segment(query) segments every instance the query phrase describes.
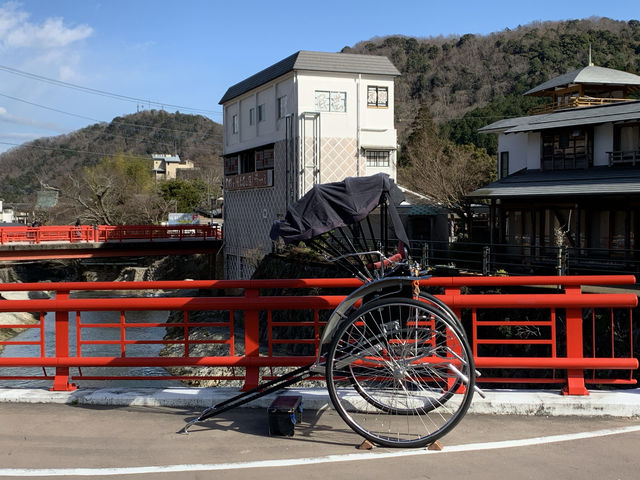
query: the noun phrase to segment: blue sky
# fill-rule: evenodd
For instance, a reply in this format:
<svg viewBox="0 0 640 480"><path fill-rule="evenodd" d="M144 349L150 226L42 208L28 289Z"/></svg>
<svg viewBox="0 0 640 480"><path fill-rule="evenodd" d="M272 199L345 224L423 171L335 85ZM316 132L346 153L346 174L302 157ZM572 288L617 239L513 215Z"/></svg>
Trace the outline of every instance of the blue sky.
<svg viewBox="0 0 640 480"><path fill-rule="evenodd" d="M116 116L135 112L139 108L158 108L162 104L169 112L201 113L220 123L222 118L219 100L229 86L299 50L336 51L374 37L398 34L423 38L471 33L486 34L543 20L563 20L596 16L619 20L640 19L640 4L627 0L564 2L541 0L536 2L463 0L444 2L417 0L395 2L327 0L322 2L238 0L234 2L211 0L33 0L11 1L0 0L0 143L0 152L34 138L63 134L99 121L109 121ZM50 79L131 98L125 99L62 86Z"/></svg>

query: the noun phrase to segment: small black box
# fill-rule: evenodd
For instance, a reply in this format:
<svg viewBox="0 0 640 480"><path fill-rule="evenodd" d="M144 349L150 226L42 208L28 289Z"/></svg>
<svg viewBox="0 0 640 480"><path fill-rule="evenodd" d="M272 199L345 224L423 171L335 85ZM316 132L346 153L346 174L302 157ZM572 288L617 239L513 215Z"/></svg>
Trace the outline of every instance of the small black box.
<svg viewBox="0 0 640 480"><path fill-rule="evenodd" d="M269 430L269 435L275 435L294 436L294 426L301 421L302 415L302 396L282 395L275 398L268 408Z"/></svg>

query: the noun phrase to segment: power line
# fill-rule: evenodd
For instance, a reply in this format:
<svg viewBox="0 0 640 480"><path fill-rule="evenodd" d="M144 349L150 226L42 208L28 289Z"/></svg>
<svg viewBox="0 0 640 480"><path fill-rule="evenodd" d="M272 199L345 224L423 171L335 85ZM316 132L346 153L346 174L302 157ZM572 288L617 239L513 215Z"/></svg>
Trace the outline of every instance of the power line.
<svg viewBox="0 0 640 480"><path fill-rule="evenodd" d="M0 65L0 70L4 71L11 74L54 85L96 95L118 99L124 101L133 102L157 106L163 109L166 107L175 108L178 110L185 110L202 113L220 115L221 111L210 110L183 106L153 101L125 95L118 94L106 91L83 86L57 80L47 77L27 72L3 65Z"/></svg>
<svg viewBox="0 0 640 480"><path fill-rule="evenodd" d="M161 130L165 131L192 134L192 131L175 129L152 125L139 124L115 121L108 122L101 120L65 111L39 104L16 97L0 93L0 97L4 97L13 100L51 111L99 123L110 123L114 125ZM222 145L222 142L206 142L203 140L199 140L200 144L216 146ZM113 135L123 138L128 138L122 135ZM173 137L179 139L183 137Z"/></svg>

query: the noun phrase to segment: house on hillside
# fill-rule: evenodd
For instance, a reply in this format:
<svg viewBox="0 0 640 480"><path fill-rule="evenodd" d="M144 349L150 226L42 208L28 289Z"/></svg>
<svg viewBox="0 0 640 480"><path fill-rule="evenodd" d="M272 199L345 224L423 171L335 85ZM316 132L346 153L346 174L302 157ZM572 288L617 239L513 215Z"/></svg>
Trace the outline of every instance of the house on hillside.
<svg viewBox="0 0 640 480"><path fill-rule="evenodd" d="M184 169L193 169L194 165L193 162L189 161L182 162L178 155L158 154L152 154L153 164L153 172L155 180L168 180L177 179L178 171Z"/></svg>
<svg viewBox="0 0 640 480"><path fill-rule="evenodd" d="M473 192L470 198L488 200L490 204L490 236L492 244L509 244L511 253L529 263L553 261L559 247L564 247L573 263L571 272L575 273L597 260L600 265L627 267L639 259L636 237L640 235L640 101L629 96L640 91L640 76L591 65L549 80L524 94L551 97L551 104L527 116L505 119L483 127L479 132L498 135L498 180Z"/></svg>
<svg viewBox="0 0 640 480"><path fill-rule="evenodd" d="M316 183L340 181L349 176L361 176L384 172L396 179L397 134L394 124L394 79L400 73L386 57L363 55L300 51L230 87L219 102L223 107L223 120L225 259L226 279L250 278L258 259L271 251L270 228L274 221L284 216L289 205L296 201Z"/></svg>

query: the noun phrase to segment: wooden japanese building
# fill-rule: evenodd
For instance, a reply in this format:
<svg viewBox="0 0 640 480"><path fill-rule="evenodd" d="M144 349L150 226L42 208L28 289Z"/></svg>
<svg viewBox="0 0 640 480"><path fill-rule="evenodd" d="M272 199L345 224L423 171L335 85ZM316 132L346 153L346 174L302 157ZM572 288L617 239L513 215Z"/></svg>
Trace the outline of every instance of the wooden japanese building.
<svg viewBox="0 0 640 480"><path fill-rule="evenodd" d="M632 265L640 259L636 238L640 233L640 100L633 98L640 90L640 75L590 65L578 70L562 75L528 91L526 95L548 96L551 103L527 116L502 120L483 127L479 132L498 135L498 180L471 193L470 197L475 201L483 199L490 203L490 239L492 243L506 245L525 262L546 261L562 246L569 251L577 265L588 265L598 260L601 265Z"/></svg>

